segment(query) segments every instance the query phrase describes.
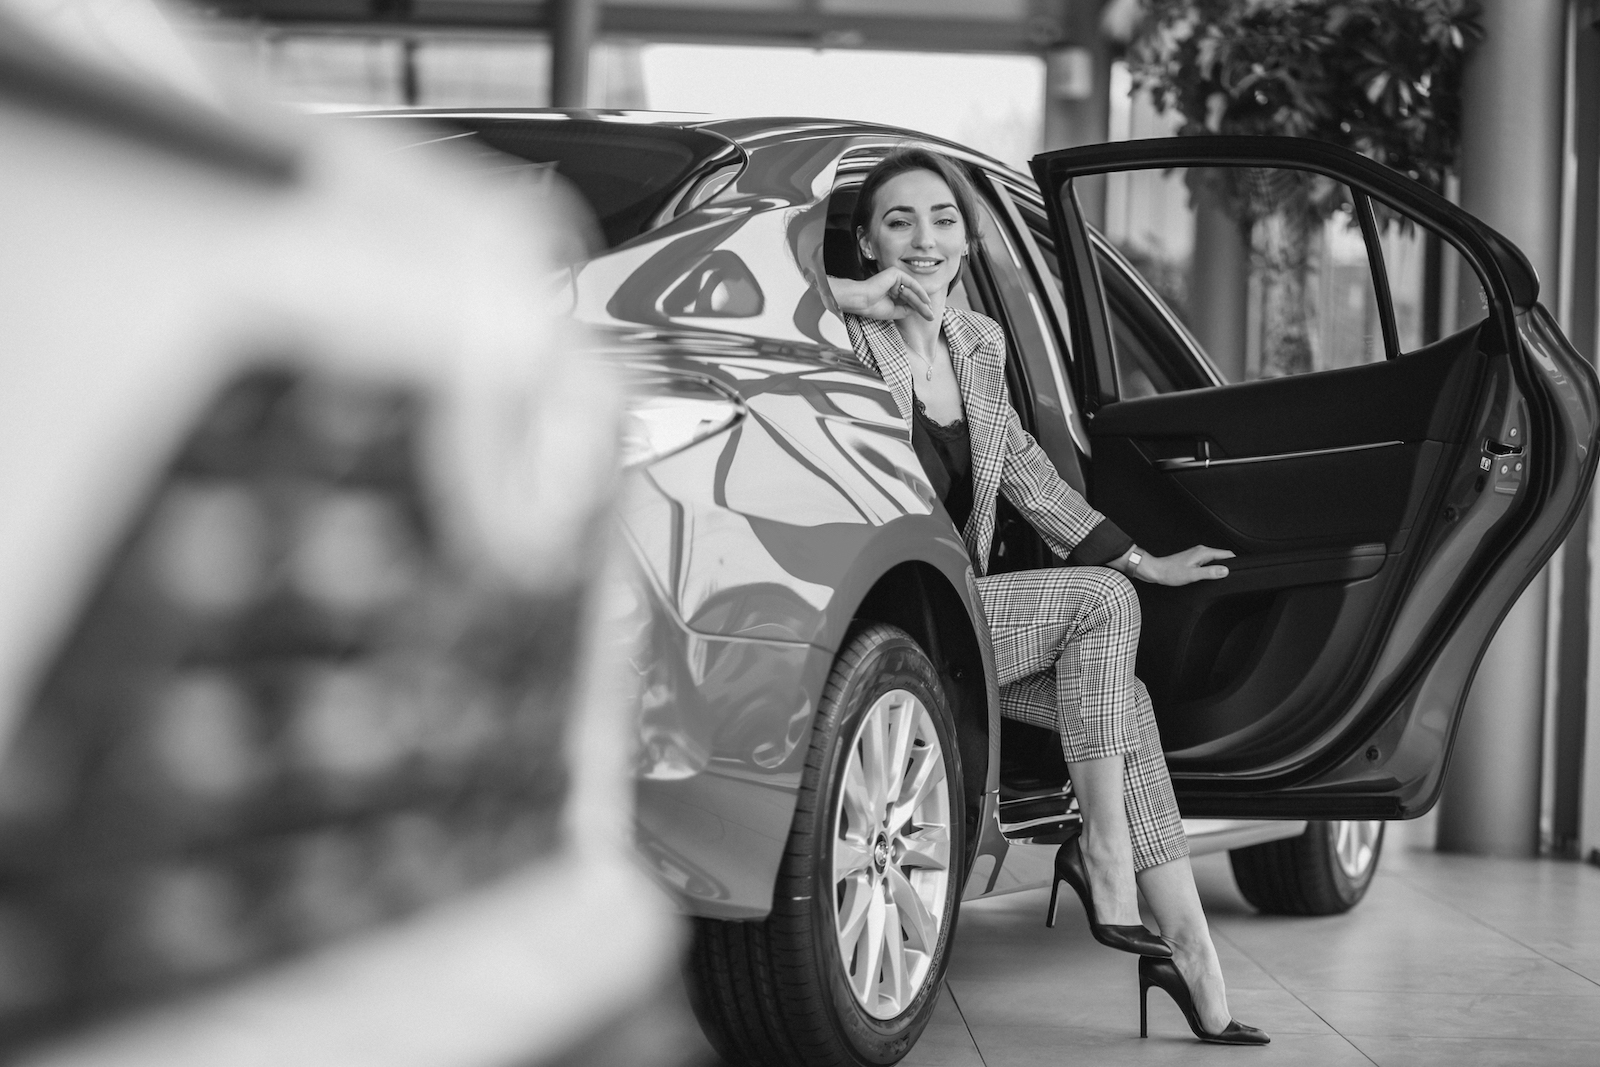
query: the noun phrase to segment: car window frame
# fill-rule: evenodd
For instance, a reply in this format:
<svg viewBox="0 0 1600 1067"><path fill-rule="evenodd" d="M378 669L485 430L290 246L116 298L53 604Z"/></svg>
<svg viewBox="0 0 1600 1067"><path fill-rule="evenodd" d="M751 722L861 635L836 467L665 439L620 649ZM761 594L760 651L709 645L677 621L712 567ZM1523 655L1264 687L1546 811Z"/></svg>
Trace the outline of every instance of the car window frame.
<svg viewBox="0 0 1600 1067"><path fill-rule="evenodd" d="M1091 244L1100 257L1096 262L1108 261L1117 269L1120 278L1127 282L1155 313L1165 327L1172 333L1197 372L1207 382L1189 388L1213 388L1233 384L1226 381L1198 340L1142 275L1112 242L1096 229L1089 227ZM1106 307L1108 326L1114 343L1115 328L1111 321L1113 311L1108 297ZM1121 401L1120 375L1117 379L1117 398ZM1115 350L1113 346L1113 368L1115 369ZM1104 288L1103 276L1099 281Z"/></svg>
<svg viewBox="0 0 1600 1067"><path fill-rule="evenodd" d="M1072 327L1063 292L1063 286L1048 269L1048 261L1038 243L1031 225L1022 215L1023 206L1036 211L1043 225L1048 226L1048 217L1042 200L1035 191L992 171L982 170L982 183L994 197L1013 235L1013 252L1024 266L1024 279L1031 282L1032 310L1041 323L1046 342L1052 381L1074 445L1085 458L1092 456L1092 444L1076 394L1072 387L1071 368L1076 356L1072 344ZM1042 305L1038 295L1044 293Z"/></svg>

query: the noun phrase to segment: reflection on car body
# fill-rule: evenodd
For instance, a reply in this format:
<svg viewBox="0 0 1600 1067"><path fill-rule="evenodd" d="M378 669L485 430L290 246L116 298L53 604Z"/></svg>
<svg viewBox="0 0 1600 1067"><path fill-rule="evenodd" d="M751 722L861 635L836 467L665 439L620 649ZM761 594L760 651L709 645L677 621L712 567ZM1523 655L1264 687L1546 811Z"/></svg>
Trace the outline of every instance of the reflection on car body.
<svg viewBox="0 0 1600 1067"><path fill-rule="evenodd" d="M698 922L693 962L703 1022L724 1056L747 1063L814 1032L816 1055L897 1059L926 1024L949 933L938 914L892 927L881 974L864 974L851 942L854 827L847 781L875 724L901 706L928 711L939 730L918 735L954 785L952 886L969 897L1044 883L1049 854L1029 846L1074 832L1076 817L1058 746L1044 731L1000 720L992 655L964 544L927 484L887 385L856 363L822 277L845 272L850 206L863 173L892 146L931 143L970 169L982 195L980 237L952 301L999 319L1008 337L1007 381L1018 416L1065 478L1155 553L1204 542L1241 552L1230 579L1176 590L1140 587L1145 624L1139 668L1153 695L1177 793L1198 845L1232 849L1243 887L1263 908L1337 911L1359 900L1376 860L1383 819L1417 816L1434 803L1471 672L1501 615L1567 530L1594 471L1596 381L1537 304L1537 282L1515 249L1478 221L1367 159L1307 141L1195 138L1076 149L1035 159L1035 181L961 148L895 129L817 120L714 120L599 113L407 113L460 132L516 124L566 132L529 156L561 164L558 140L627 144L655 136L694 153L627 231L608 230L609 248L573 270L573 308L641 385L632 495L623 517L654 622L647 655L638 790L641 846ZM1444 336L1401 342L1388 289L1376 288L1384 329L1364 342L1370 363L1275 379L1229 381L1129 260L1079 214L1073 182L1086 176L1178 167L1304 170L1343 185L1354 221L1381 205L1452 247L1486 293L1487 317ZM1039 538L1002 502L990 570L1058 565ZM677 379L727 397L726 419L674 418L662 384ZM1512 440L1525 442L1527 468L1480 469L1480 445ZM893 986L914 948L934 959L920 991ZM752 996L782 968L799 993L783 1004ZM1354 240L1376 264L1386 253L1365 222ZM603 217L615 185L589 189Z"/></svg>

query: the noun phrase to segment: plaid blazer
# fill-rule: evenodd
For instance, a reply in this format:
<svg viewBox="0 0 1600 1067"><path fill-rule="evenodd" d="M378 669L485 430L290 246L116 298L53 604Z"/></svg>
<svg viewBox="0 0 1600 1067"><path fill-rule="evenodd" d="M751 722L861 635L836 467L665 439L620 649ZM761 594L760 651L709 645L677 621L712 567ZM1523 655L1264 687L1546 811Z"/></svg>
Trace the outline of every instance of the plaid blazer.
<svg viewBox="0 0 1600 1067"><path fill-rule="evenodd" d="M1003 331L996 321L977 313L946 306L942 324L962 400L972 444L973 508L962 534L978 575L985 573L996 520L997 493L1002 492L1035 527L1058 556L1064 557L1105 518L1061 477L1039 444L1023 429L1008 399L1004 368L1006 346ZM844 315L855 355L880 375L888 385L910 433L913 407L913 372L901 334L894 322Z"/></svg>

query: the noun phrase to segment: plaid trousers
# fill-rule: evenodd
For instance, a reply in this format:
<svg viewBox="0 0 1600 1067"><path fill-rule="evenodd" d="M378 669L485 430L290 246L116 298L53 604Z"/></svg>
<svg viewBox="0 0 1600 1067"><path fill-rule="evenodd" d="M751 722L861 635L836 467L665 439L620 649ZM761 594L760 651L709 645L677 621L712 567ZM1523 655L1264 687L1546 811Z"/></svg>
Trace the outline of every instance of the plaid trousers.
<svg viewBox="0 0 1600 1067"><path fill-rule="evenodd" d="M991 631L1001 690L1001 715L1058 732L1066 760L1079 761L1121 755L1124 761L1124 803L1131 832L1135 870L1142 870L1188 855L1188 848L1147 691L1133 672L1141 621L1139 602L1128 578L1104 567L1060 567L978 577L977 588Z"/></svg>

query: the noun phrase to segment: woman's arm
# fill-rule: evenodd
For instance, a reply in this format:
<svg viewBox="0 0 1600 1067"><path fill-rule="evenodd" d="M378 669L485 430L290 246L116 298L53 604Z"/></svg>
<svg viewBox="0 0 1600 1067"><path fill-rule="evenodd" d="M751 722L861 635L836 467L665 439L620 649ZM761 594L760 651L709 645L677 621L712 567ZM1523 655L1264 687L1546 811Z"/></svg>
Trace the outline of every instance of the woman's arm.
<svg viewBox="0 0 1600 1067"><path fill-rule="evenodd" d="M934 316L932 305L924 291L911 276L895 268L888 268L863 281L828 276L827 281L835 301L841 311L863 317L886 320L900 319L915 313L932 322Z"/></svg>
<svg viewBox="0 0 1600 1067"><path fill-rule="evenodd" d="M1042 448L1024 428L1009 403L1004 401L1007 450L1002 474L1002 490L1063 559L1098 528L1104 517L1061 477ZM1133 544L1116 558L1103 564L1136 579L1157 584L1176 586L1227 577L1228 568L1216 562L1235 556L1231 551L1198 546L1164 557L1150 556ZM985 343L999 346L1003 355L1004 339L995 323L992 336Z"/></svg>

